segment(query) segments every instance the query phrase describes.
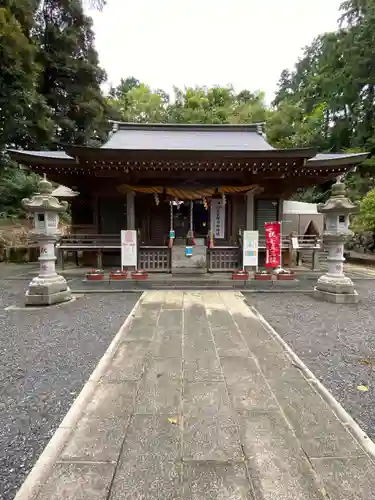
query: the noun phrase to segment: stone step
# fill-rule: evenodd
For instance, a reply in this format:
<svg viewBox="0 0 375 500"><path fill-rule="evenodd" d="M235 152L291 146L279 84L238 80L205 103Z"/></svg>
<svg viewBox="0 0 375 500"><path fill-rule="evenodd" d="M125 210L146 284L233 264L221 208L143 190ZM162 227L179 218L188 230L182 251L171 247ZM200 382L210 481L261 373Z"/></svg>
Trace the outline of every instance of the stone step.
<svg viewBox="0 0 375 500"><path fill-rule="evenodd" d="M308 290L313 289L313 281L304 279L300 280L286 281L259 281L255 280L241 281L236 281L228 279L219 280L207 279L201 279L180 280L171 278L162 280L149 278L148 280L136 281L131 279L120 281L90 281L79 279L73 279L69 281L69 286L73 292L114 292L118 291L121 292L143 290L190 290L194 289L201 290L241 290L258 291Z"/></svg>

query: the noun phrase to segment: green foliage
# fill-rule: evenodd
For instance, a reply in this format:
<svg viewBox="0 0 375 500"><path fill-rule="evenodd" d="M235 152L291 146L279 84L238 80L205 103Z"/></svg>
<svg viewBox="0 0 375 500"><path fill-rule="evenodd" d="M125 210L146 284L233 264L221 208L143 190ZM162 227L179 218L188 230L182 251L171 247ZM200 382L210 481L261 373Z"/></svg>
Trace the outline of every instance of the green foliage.
<svg viewBox="0 0 375 500"><path fill-rule="evenodd" d="M179 123L245 123L264 122L268 114L264 100L264 94L260 92L254 93L244 90L237 94L232 87L215 87L211 88L201 87L179 89L174 87L174 94L171 100L167 93L162 90L152 90L149 86L132 77L121 80L118 87L111 89L108 101L113 119L131 122L144 122L154 123L158 122Z"/></svg>
<svg viewBox="0 0 375 500"><path fill-rule="evenodd" d="M5 168L0 179L0 218L16 218L23 217L25 213L21 203L22 199L32 196L37 191L38 187L39 176L35 174L26 171L13 164L11 164Z"/></svg>
<svg viewBox="0 0 375 500"><path fill-rule="evenodd" d="M8 147L35 149L53 149L61 143L90 144L99 144L105 139L108 128L108 108L100 87L105 79L105 73L99 66L94 44L91 19L84 14L81 0L3 0L0 10L0 202L2 214L14 216L22 214L21 199L35 191L36 176L19 169L10 163L5 152ZM97 9L103 2L94 2Z"/></svg>
<svg viewBox="0 0 375 500"><path fill-rule="evenodd" d="M120 84L116 87L111 87L109 94L111 98L120 99L126 99L126 95L127 95L129 91L140 86L140 81L137 79L133 77L129 77L125 79L121 79Z"/></svg>
<svg viewBox="0 0 375 500"><path fill-rule="evenodd" d="M21 28L23 33L29 38L34 24L34 15L39 3L39 0L2 0L2 7L6 8L10 13L18 22Z"/></svg>
<svg viewBox="0 0 375 500"><path fill-rule="evenodd" d="M149 123L165 122L166 112L164 97L159 92L153 91L146 85L135 80L128 79L122 80L118 88L110 90L112 95L108 100L108 104L111 110L111 114L112 118L128 122Z"/></svg>
<svg viewBox="0 0 375 500"><path fill-rule="evenodd" d="M92 20L84 14L81 0L44 0L41 8L37 14L34 39L38 49L38 61L43 69L39 82L39 91L45 98L55 117L55 140L61 143L71 143L80 145L89 144L93 141L103 140L107 131L106 120L108 116L108 110L100 86L106 79L105 72L98 66L98 56L94 46L94 38L92 28Z"/></svg>
<svg viewBox="0 0 375 500"><path fill-rule="evenodd" d="M375 232L375 189L372 189L363 199L360 204L360 210L359 214L355 218L353 224L354 229L358 232L369 231Z"/></svg>
<svg viewBox="0 0 375 500"><path fill-rule="evenodd" d="M9 8L0 8L0 15L0 149L0 154L7 146L32 147L46 140L52 132L52 123L49 112L44 99L37 91L37 81L41 70L35 62L36 49L25 34L23 28Z"/></svg>
<svg viewBox="0 0 375 500"><path fill-rule="evenodd" d="M316 105L308 114L304 109L303 102L299 101L293 103L290 99L286 99L279 102L278 106L268 113L267 125L266 129L268 138L273 145L280 148L293 148L314 146L320 149L324 149L325 144L324 137L326 106L324 102Z"/></svg>
<svg viewBox="0 0 375 500"><path fill-rule="evenodd" d="M242 91L237 95L232 87L218 87L211 88L201 87L181 89L175 88L172 103L168 108L168 121L174 123L245 123L264 122L266 118L266 109L263 93L252 93L248 91Z"/></svg>
<svg viewBox="0 0 375 500"><path fill-rule="evenodd" d="M268 132L273 143L281 147L314 146L322 151L337 152L350 151L375 153L375 66L374 62L375 30L375 0L347 0L342 5L341 27L338 31L324 34L318 37L305 49L302 57L296 64L293 71L282 71L272 113L269 115ZM374 159L370 158L357 172L348 175L347 180L350 196L358 201L374 186ZM323 195L326 188L310 190L305 195L316 201Z"/></svg>
<svg viewBox="0 0 375 500"><path fill-rule="evenodd" d="M305 189L299 189L293 196L293 200L298 201L310 203L323 203L329 198L330 194L330 185L323 186L316 186Z"/></svg>

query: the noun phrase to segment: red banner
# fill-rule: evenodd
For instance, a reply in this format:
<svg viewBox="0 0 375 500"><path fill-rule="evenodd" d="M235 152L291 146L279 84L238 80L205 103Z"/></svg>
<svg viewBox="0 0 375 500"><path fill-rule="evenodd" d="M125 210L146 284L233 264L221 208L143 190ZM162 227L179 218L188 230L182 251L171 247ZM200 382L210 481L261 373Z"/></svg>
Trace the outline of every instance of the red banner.
<svg viewBox="0 0 375 500"><path fill-rule="evenodd" d="M281 239L280 222L270 222L265 224L266 250L266 259L265 266L275 268L279 267L281 264Z"/></svg>

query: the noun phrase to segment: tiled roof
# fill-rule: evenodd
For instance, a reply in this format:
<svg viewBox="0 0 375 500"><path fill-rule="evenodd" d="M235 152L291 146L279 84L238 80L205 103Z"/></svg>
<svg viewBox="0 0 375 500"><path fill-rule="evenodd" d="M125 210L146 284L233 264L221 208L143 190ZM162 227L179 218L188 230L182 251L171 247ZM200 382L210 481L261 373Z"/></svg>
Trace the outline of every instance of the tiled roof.
<svg viewBox="0 0 375 500"><path fill-rule="evenodd" d="M114 130L108 140L101 149L132 150L173 150L208 151L265 151L274 149L263 136L260 125L214 125L144 124L128 124L120 123L115 125Z"/></svg>
<svg viewBox="0 0 375 500"><path fill-rule="evenodd" d="M30 151L22 150L10 149L8 150L11 154L18 155L26 155L29 157L39 157L49 159L68 160L72 160L72 158L68 155L67 155L65 151Z"/></svg>

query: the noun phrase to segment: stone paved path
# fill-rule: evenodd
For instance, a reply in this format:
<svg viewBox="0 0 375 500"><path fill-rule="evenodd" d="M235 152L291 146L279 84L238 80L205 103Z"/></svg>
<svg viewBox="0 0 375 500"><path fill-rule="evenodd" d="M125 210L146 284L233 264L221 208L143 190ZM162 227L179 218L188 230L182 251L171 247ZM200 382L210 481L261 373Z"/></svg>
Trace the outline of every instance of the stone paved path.
<svg viewBox="0 0 375 500"><path fill-rule="evenodd" d="M90 379L96 390L77 423L59 429L66 439L51 473L37 496L38 500L319 500L375 499L375 467L373 462L292 362L280 345L245 304L241 295L233 292L148 292L143 295L129 328L123 329L117 349L103 376Z"/></svg>
<svg viewBox="0 0 375 500"><path fill-rule="evenodd" d="M375 268L372 266L365 265L359 264L346 263L345 266L345 272L349 274L353 274L355 276L362 276L370 278L374 278L375 276Z"/></svg>

